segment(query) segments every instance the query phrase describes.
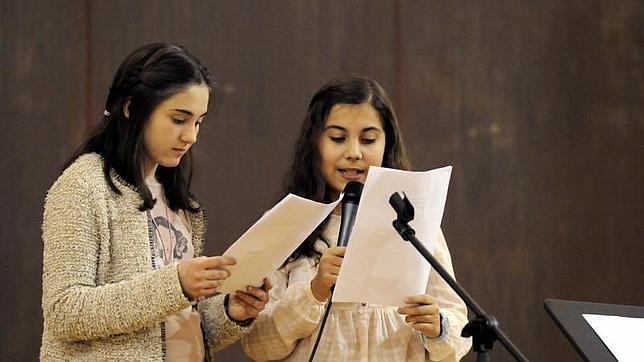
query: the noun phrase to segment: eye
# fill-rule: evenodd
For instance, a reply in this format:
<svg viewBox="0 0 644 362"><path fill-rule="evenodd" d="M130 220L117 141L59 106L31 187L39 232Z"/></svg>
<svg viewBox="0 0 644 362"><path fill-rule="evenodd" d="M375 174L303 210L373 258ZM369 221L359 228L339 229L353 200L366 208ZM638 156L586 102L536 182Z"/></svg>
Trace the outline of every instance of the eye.
<svg viewBox="0 0 644 362"><path fill-rule="evenodd" d="M372 144L376 142L376 139L374 138L364 138L361 140L363 144Z"/></svg>
<svg viewBox="0 0 644 362"><path fill-rule="evenodd" d="M341 143L345 141L345 137L341 136L331 136L329 137L333 142L337 143Z"/></svg>
<svg viewBox="0 0 644 362"><path fill-rule="evenodd" d="M176 118L172 118L173 123L181 125L185 123L186 121L183 119Z"/></svg>

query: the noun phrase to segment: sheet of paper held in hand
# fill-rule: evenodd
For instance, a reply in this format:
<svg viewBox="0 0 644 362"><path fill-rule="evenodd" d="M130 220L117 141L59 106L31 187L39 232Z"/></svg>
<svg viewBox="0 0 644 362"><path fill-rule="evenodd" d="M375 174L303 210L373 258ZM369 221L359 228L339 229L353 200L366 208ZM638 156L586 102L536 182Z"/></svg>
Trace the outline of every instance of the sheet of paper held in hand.
<svg viewBox="0 0 644 362"><path fill-rule="evenodd" d="M237 264L226 268L231 272L231 276L225 281L220 290L225 293L231 293L237 290L244 290L249 285L260 286L264 277L268 276L279 268L301 243L328 215L335 207L339 201L328 204L318 203L295 195L289 194L264 215L241 236L223 255L233 257L237 260Z"/></svg>
<svg viewBox="0 0 644 362"><path fill-rule="evenodd" d="M430 270L430 266L410 242L403 240L392 226L392 222L396 219L396 214L388 201L393 192L405 192L415 209L415 218L408 224L416 230L416 235L431 253L439 234L452 167L447 167L421 172L404 171L371 166L364 186L353 229L343 262L332 300L336 302L363 302L382 305L401 306L405 296L425 294Z"/></svg>
<svg viewBox="0 0 644 362"><path fill-rule="evenodd" d="M582 314L585 319L608 348L616 359L621 362L629 362L642 361L642 351L641 347L642 341L642 330L644 330L644 318L637 318L617 316L589 314Z"/></svg>

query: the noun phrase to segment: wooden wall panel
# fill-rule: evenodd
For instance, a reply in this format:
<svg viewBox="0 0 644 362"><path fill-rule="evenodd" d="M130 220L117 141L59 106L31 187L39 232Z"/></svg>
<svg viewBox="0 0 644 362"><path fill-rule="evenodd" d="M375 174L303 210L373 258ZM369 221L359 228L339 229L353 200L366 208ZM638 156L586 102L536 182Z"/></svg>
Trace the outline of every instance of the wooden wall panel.
<svg viewBox="0 0 644 362"><path fill-rule="evenodd" d="M140 44L163 39L183 44L208 64L216 82L212 116L209 116L197 149L200 173L197 177L197 191L210 211L210 241L208 250L221 252L278 199L281 193L281 182L289 163L299 124L305 113L308 100L315 90L336 74L371 74L394 86L389 74L393 66L393 18L384 16L393 6L392 2L367 3L361 2L338 2L333 6L325 6L321 3L292 1L275 3L248 2L222 3L200 2L147 1L134 3L127 1L94 1L92 52L96 78L92 91L95 104L102 104L114 69L126 53ZM121 13L128 13L128 22L121 19ZM219 215L233 216L223 220Z"/></svg>
<svg viewBox="0 0 644 362"><path fill-rule="evenodd" d="M402 2L401 108L417 165L428 168L451 163L455 167L443 225L460 280L483 305L501 320L504 329L532 360L574 360L575 353L543 310L542 302L547 297L642 305L644 300L635 285L642 285L644 278L632 272L643 259L641 215L644 210L642 142L644 138L642 76L641 5L630 2L615 4L590 3L524 2L479 3L465 2ZM503 351L494 351L494 360L513 360Z"/></svg>
<svg viewBox="0 0 644 362"><path fill-rule="evenodd" d="M83 1L62 1L45 3L38 1L2 1L0 46L2 53L0 60L0 113L3 136L0 172L2 176L0 196L1 213L0 224L0 238L3 248L0 265L1 305L3 311L0 315L0 360L35 360L38 355L42 328L41 295L42 247L40 233L42 207L45 193L60 171L63 161L69 154L82 133L86 109L85 87L86 63L86 40L84 36L85 11Z"/></svg>
<svg viewBox="0 0 644 362"><path fill-rule="evenodd" d="M40 229L43 197L67 156L91 126L97 122L114 72L122 59L136 47L155 40L182 43L209 67L216 82L214 102L196 150L198 167L195 189L210 213L207 253L219 254L278 199L302 116L312 93L335 74L360 74L376 78L389 92L398 111L417 170L451 164L455 167L443 225L459 278L483 306L498 317L506 331L532 360L575 360L575 354L540 306L545 297L644 305L639 289L644 281L635 270L643 258L641 215L644 210L643 109L642 71L644 5L631 1L582 3L493 1L488 3L419 1L302 1L258 2L81 0L39 2L3 1L0 115L8 136L0 168L3 179L1 240L7 247L0 278L10 292L1 294L4 312L0 320L0 360L36 360L42 325L40 305L41 240ZM237 344L219 354L220 361L245 360ZM492 357L498 361L511 360L498 344Z"/></svg>

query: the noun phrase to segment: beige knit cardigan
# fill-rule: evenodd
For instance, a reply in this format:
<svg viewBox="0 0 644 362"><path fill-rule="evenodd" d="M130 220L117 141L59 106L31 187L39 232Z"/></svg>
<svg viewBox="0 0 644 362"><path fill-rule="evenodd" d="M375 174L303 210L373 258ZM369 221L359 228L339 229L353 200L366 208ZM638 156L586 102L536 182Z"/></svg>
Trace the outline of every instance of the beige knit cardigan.
<svg viewBox="0 0 644 362"><path fill-rule="evenodd" d="M64 171L48 192L45 202L42 230L44 243L42 308L44 317L44 329L40 354L41 360L102 360L161 361L165 359L165 339L164 318L192 304L183 294L175 264L155 271L146 213L138 210L142 200L136 190L112 171L115 184L123 195L118 195L109 188L103 173L103 160L98 154L87 154L80 157ZM196 305L201 317L207 356L213 358L214 352L235 341L251 327L240 327L226 316L223 304L224 296L220 295L203 300ZM192 238L196 257L200 253L205 230L204 212L188 213L192 229Z"/></svg>

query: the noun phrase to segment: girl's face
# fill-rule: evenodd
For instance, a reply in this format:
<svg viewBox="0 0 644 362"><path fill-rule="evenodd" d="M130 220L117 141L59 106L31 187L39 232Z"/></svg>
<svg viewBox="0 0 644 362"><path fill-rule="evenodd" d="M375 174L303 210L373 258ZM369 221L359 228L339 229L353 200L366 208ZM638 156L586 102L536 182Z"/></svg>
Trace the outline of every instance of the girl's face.
<svg viewBox="0 0 644 362"><path fill-rule="evenodd" d="M165 167L174 167L178 165L182 157L197 140L200 124L207 112L209 97L209 88L205 85L190 85L183 90L160 103L151 114L149 120L144 126L143 135L145 151L144 170L145 175L155 172L157 165L161 165Z"/></svg>
<svg viewBox="0 0 644 362"><path fill-rule="evenodd" d="M381 166L385 148L385 133L378 113L369 103L356 105L352 104L337 104L333 106L326 120L324 130L319 141L319 148L321 160L321 172L327 184L337 198L349 181L358 181L364 183L366 178L369 166Z"/></svg>

